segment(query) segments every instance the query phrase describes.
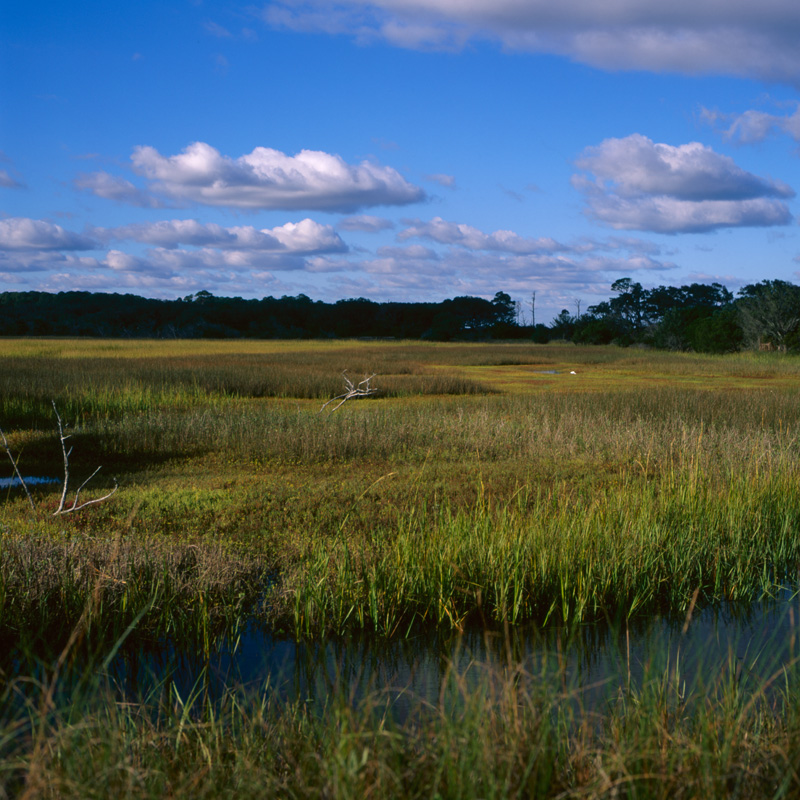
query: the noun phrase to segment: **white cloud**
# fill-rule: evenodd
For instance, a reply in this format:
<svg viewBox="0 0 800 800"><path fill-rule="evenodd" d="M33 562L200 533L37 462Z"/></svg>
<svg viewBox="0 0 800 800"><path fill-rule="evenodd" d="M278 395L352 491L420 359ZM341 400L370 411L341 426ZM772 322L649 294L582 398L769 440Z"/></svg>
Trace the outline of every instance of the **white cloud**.
<svg viewBox="0 0 800 800"><path fill-rule="evenodd" d="M155 148L142 146L135 148L131 158L135 171L151 181L151 190L177 201L214 206L254 209L305 209L346 212L377 205L403 205L422 201L426 196L421 189L409 183L393 168L365 161L358 165L347 164L341 157L320 151L303 150L293 157L267 147L257 147L250 153L237 158L226 157L208 144L196 141L176 156L162 156Z"/></svg>
<svg viewBox="0 0 800 800"><path fill-rule="evenodd" d="M609 70L629 69L690 74L727 74L800 83L800 50L797 46L800 7L795 0L678 0L660 4L647 0L560 0L405 0L279 0L267 4L261 16L269 26L299 31L320 31L332 34L347 34L362 42L382 40L401 47L424 49L459 49L471 40L493 40L510 49L563 55L577 61Z"/></svg>
<svg viewBox="0 0 800 800"><path fill-rule="evenodd" d="M99 197L140 207L160 208L162 203L135 186L131 182L103 171L91 173L82 173L73 181L76 188L89 192Z"/></svg>
<svg viewBox="0 0 800 800"><path fill-rule="evenodd" d="M96 258L67 254L57 251L36 250L32 251L8 251L0 250L0 271L14 273L45 272L57 269L72 268L82 270L90 270L95 269L101 264Z"/></svg>
<svg viewBox="0 0 800 800"><path fill-rule="evenodd" d="M637 197L643 195L664 195L683 200L740 200L761 197L793 197L795 192L783 183L761 178L738 167L731 158L718 154L708 147L696 142L678 146L656 143L642 135L634 134L622 139L607 139L597 147L587 147L575 163L578 168L595 174L598 187L613 184L617 194L626 197Z"/></svg>
<svg viewBox="0 0 800 800"><path fill-rule="evenodd" d="M0 169L0 188L22 188L22 184L17 181L10 175L8 171L4 169Z"/></svg>
<svg viewBox="0 0 800 800"><path fill-rule="evenodd" d="M329 252L344 252L348 248L331 226L322 225L310 219L305 219L297 223L290 223L262 232L274 236L286 250L293 253L315 254Z"/></svg>
<svg viewBox="0 0 800 800"><path fill-rule="evenodd" d="M630 229L669 234L676 233L701 233L727 227L765 227L789 224L793 218L785 204L775 200L761 198L739 201L709 201L689 202L667 197L655 197L628 199L612 195L598 196L589 199L589 213L596 219L618 229Z"/></svg>
<svg viewBox="0 0 800 800"><path fill-rule="evenodd" d="M440 255L435 251L422 245L410 245L404 247L388 246L379 248L377 254L383 258L391 258L401 260L440 260Z"/></svg>
<svg viewBox="0 0 800 800"><path fill-rule="evenodd" d="M344 218L337 223L337 228L341 230L374 233L394 228L394 223L387 219L370 215L357 215Z"/></svg>
<svg viewBox="0 0 800 800"><path fill-rule="evenodd" d="M414 258L407 252L380 251L376 257L359 262L357 271L338 263L335 274L348 276L338 282L339 291L347 292L348 281L361 283L366 286L358 292L400 299L417 298L442 298L465 294L491 297L498 289L525 296L532 290L542 291L543 296L580 293L583 297L607 298L609 284L615 277L651 272L660 273L673 269L675 264L620 250L606 254L599 253L562 255L552 254L531 255L497 254L454 247L436 259L423 257Z"/></svg>
<svg viewBox="0 0 800 800"><path fill-rule="evenodd" d="M236 229L228 229L214 223L205 224L191 220L167 220L155 222L132 224L109 229L98 229L93 232L104 241L119 241L130 240L172 249L180 245L225 247L227 246L245 246L241 241L243 237L237 236ZM250 228L253 234L248 241L248 246L253 247L261 246L270 249L276 249L279 243L272 237L262 235L263 242L256 239L257 233L254 228Z"/></svg>
<svg viewBox="0 0 800 800"><path fill-rule="evenodd" d="M287 270L302 270L305 265L305 259L297 254L254 250L223 250L212 248L202 248L190 250L175 248L154 248L146 252L144 257L129 261L131 267L124 267L125 260L115 255L120 268L158 272L180 273L200 269L223 269L235 272L246 272L254 269Z"/></svg>
<svg viewBox="0 0 800 800"><path fill-rule="evenodd" d="M598 146L587 148L575 163L588 174L573 175L573 185L586 194L589 215L618 229L633 229L664 233L703 232L725 227L785 225L793 219L784 199L794 197L794 191L784 183L754 175L738 167L732 159L696 142L678 146L656 143L637 133L622 139L607 139Z"/></svg>
<svg viewBox="0 0 800 800"><path fill-rule="evenodd" d="M331 226L319 224L309 218L296 223L289 223L270 229L259 230L252 226L241 226L226 228L214 223L203 224L195 220L169 220L150 223L133 224L110 229L97 229L93 233L104 240L131 240L170 249L183 245L229 249L289 252L295 254L305 254L347 251L347 247Z"/></svg>
<svg viewBox="0 0 800 800"><path fill-rule="evenodd" d="M425 180L436 183L446 188L454 189L456 181L455 177L451 175L440 173L436 173L434 174L429 174L424 176Z"/></svg>
<svg viewBox="0 0 800 800"><path fill-rule="evenodd" d="M15 251L81 250L91 250L97 246L97 242L87 236L68 231L58 225L46 221L27 218L9 218L0 220L0 250Z"/></svg>
<svg viewBox="0 0 800 800"><path fill-rule="evenodd" d="M733 140L743 144L751 144L760 142L775 134L786 134L796 141L800 141L800 104L793 113L789 115L770 114L762 111L754 110L748 110L740 114L725 114L715 110L702 109L701 119L718 129L722 126L722 132L726 139Z"/></svg>
<svg viewBox="0 0 800 800"><path fill-rule="evenodd" d="M103 263L109 269L120 272L132 272L153 271L153 265L146 260L118 250L109 250Z"/></svg>
<svg viewBox="0 0 800 800"><path fill-rule="evenodd" d="M423 238L443 244L457 245L474 250L485 250L521 254L530 254L559 251L565 248L551 238L542 238L532 239L520 236L512 231L500 230L487 234L474 227L461 223L448 222L437 216L427 223L420 220L406 220L407 228L398 234L397 239L403 241L412 238Z"/></svg>
<svg viewBox="0 0 800 800"><path fill-rule="evenodd" d="M175 220L127 225L109 229L95 228L87 234L78 234L46 221L23 218L0 219L0 270L9 274L53 272L77 277L80 271L109 271L107 288L115 289L114 281L131 280L134 286L141 275L171 281L178 276L207 270L217 275L238 276L265 274L267 270L296 271L308 269L310 257L336 253L346 253L349 249L332 227L307 219L263 230L248 226L225 228L214 223L202 224L195 220ZM130 252L124 247L110 248L103 258L73 255L68 251L97 249L104 243L127 241L155 245L141 254ZM185 244L194 249L180 248Z"/></svg>
<svg viewBox="0 0 800 800"><path fill-rule="evenodd" d="M202 24L206 32L218 38L232 38L232 33L227 29L221 25L211 20L207 20Z"/></svg>

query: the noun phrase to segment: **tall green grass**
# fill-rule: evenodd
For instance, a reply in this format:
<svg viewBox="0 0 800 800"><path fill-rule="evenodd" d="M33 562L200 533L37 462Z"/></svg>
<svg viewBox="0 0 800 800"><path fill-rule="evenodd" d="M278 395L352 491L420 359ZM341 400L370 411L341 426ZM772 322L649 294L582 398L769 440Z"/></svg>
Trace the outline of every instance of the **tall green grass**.
<svg viewBox="0 0 800 800"><path fill-rule="evenodd" d="M125 698L90 680L61 690L51 661L27 671L43 640L71 658L113 651L124 640L170 639L206 653L253 616L291 636L315 639L359 630L374 638L408 636L425 626L448 632L474 624L496 631L528 621L573 625L599 619L620 622L653 612L681 619L691 607L753 600L797 584L800 538L798 360L768 354L713 357L616 349L508 344L19 341L5 342L0 361L0 422L26 474L59 476L61 461L50 402L55 400L71 435L73 479L78 483L99 464L122 485L112 500L66 517L50 517L60 490L37 486L38 515L13 488L0 499L0 768L0 794L28 797L273 796L306 797L797 797L800 718L796 677L790 666L755 685L741 678L733 661L708 677L656 665L639 685L623 679L611 705L587 709L562 675L534 673L510 659L476 676L444 667L448 677L438 702L421 702L408 720L394 719L380 686L357 702L344 690L321 706L231 690L219 704L199 692L184 698L168 683L148 698ZM319 414L321 402L341 392L341 371L377 373L382 396ZM535 379L538 368L591 370L594 384Z"/></svg>
<svg viewBox="0 0 800 800"><path fill-rule="evenodd" d="M128 632L140 641L169 636L175 643L208 650L222 637L234 635L258 606L269 582L266 565L254 554L245 555L224 544L169 544L163 540L99 539L92 537L48 535L41 533L37 536L3 536L0 540L0 642L6 653L0 660L0 670L8 657L26 649L50 652L64 644L69 633L79 626L83 636L101 647Z"/></svg>
<svg viewBox="0 0 800 800"><path fill-rule="evenodd" d="M95 685L65 696L45 683L40 693L9 682L0 694L0 789L5 795L32 798L268 797L517 798L793 798L799 793L800 719L795 667L752 684L738 679L735 660L686 676L676 661L659 666L656 659L639 684L629 684L622 675L618 690L607 705L585 706L577 690L528 665L474 664L462 672L447 666L438 699L419 702L405 721L394 716L390 696L377 688L355 700L343 685L317 703L284 700L268 686L255 695L232 688L220 702L206 697L200 688L183 696L170 683L141 701L123 700Z"/></svg>
<svg viewBox="0 0 800 800"><path fill-rule="evenodd" d="M74 432L75 457L130 479L124 496L57 525L110 540L131 528L166 550L192 543L239 542L245 555L274 576L267 616L282 628L306 636L357 627L387 636L405 634L421 623L456 628L469 623L573 622L654 612L680 614L696 590L701 604L756 598L795 578L800 561L795 532L800 521L797 460L800 407L792 390L717 392L666 388L593 395L565 393L361 401L330 415L313 406L252 400L234 404L138 413L81 423ZM31 547L29 514L21 498L3 507L0 519L9 529L2 548ZM59 459L54 440L18 432L25 463L45 475ZM179 628L191 615L191 605L178 591L172 612ZM42 602L42 613L63 624L59 603ZM44 510L56 500L57 489L37 489ZM8 580L10 556L0 552L0 581ZM80 544L74 558L92 561L91 548Z"/></svg>
<svg viewBox="0 0 800 800"><path fill-rule="evenodd" d="M572 494L564 484L543 491L521 489L511 501L492 504L481 498L472 509L455 509L445 502L432 514L411 509L396 528L377 525L371 531L350 537L345 523L338 536L310 534L293 560L285 565L274 591L275 612L281 619L290 618L294 630L304 637L362 627L385 636L404 635L424 623L457 630L469 623L497 626L531 621L572 625L603 619L621 620L643 613L680 616L693 601L703 605L756 600L777 592L779 586L794 583L800 558L800 503L794 474L787 472L739 477L722 486L710 483L700 473L672 472L653 480L624 477L618 486Z"/></svg>

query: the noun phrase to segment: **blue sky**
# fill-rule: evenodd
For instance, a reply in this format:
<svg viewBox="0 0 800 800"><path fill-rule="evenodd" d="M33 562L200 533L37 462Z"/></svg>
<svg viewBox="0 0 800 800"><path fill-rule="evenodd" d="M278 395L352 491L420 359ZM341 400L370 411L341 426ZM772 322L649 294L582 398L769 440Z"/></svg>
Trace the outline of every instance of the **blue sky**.
<svg viewBox="0 0 800 800"><path fill-rule="evenodd" d="M530 296L536 291L536 322L608 298L612 281L629 276L646 286L719 281L733 290L766 277L800 281L798 214L800 119L800 3L789 0L675 0L663 8L648 0L320 0L255 3L143 0L132 5L103 2L7 4L0 11L0 291L113 291L172 298L207 289L217 295L252 297L306 294L315 299L431 300L508 291L530 318Z"/></svg>

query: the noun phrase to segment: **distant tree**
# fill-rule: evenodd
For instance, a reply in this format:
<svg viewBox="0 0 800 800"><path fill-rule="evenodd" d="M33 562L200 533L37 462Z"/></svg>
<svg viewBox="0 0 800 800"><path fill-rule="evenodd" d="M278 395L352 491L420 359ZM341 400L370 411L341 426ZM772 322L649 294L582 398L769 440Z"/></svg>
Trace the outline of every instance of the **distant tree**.
<svg viewBox="0 0 800 800"><path fill-rule="evenodd" d="M575 328L575 318L571 315L567 309L562 309L560 313L551 321L550 328L552 337L560 339L571 339Z"/></svg>
<svg viewBox="0 0 800 800"><path fill-rule="evenodd" d="M612 317L595 316L587 313L583 315L576 321L572 341L578 344L593 344L597 345L608 344L619 337L621 333L615 324Z"/></svg>
<svg viewBox="0 0 800 800"><path fill-rule="evenodd" d="M542 323L538 323L529 327L531 331L530 337L532 341L539 344L543 344L548 342L552 336L552 332L548 326Z"/></svg>
<svg viewBox="0 0 800 800"><path fill-rule="evenodd" d="M623 278L614 282L611 287L618 296L589 307L587 313L591 318L604 320L606 329L615 331L615 340L628 343L641 337L654 318L650 301L650 294L639 282L634 282L629 278Z"/></svg>
<svg viewBox="0 0 800 800"><path fill-rule="evenodd" d="M514 325L516 321L516 307L514 302L508 294L499 290L495 295L491 302L494 309L494 325Z"/></svg>
<svg viewBox="0 0 800 800"><path fill-rule="evenodd" d="M730 304L715 311L709 316L697 320L688 330L688 336L692 349L698 352L717 353L735 352L741 348L744 339L744 335L736 308Z"/></svg>
<svg viewBox="0 0 800 800"><path fill-rule="evenodd" d="M737 304L739 316L745 339L749 345L757 347L768 343L777 350L784 351L797 344L798 332L800 325L800 286L781 280L765 280L758 283L745 286L739 293Z"/></svg>

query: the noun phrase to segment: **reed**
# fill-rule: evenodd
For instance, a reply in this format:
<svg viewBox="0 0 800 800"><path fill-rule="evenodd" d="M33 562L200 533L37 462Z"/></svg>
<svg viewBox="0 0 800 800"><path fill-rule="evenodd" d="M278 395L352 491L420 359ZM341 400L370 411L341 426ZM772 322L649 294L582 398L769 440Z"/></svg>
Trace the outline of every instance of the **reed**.
<svg viewBox="0 0 800 800"><path fill-rule="evenodd" d="M183 696L168 682L143 699L120 698L113 688L94 683L70 694L11 683L0 694L0 792L24 798L162 797L169 796L216 797L267 796L303 797L621 798L791 798L800 790L797 773L799 716L796 669L749 684L736 679L735 663L709 664L695 675L685 675L675 660L650 666L640 683L630 684L623 675L611 680L604 702L586 706L579 687L567 685L545 665L473 664L461 671L448 666L436 701L418 701L404 720L393 714L393 692L375 689L354 700L347 686L340 686L318 702L281 699L269 684L256 694L232 687L219 701L208 698L199 686Z"/></svg>
<svg viewBox="0 0 800 800"><path fill-rule="evenodd" d="M215 641L234 635L256 608L269 582L264 563L252 554L245 556L226 544L183 544L161 540L101 539L83 536L43 535L33 536L4 536L0 542L0 642L4 653L0 661L0 672L27 649L52 653L63 645L70 632L80 625L82 638L99 648L117 640L129 627L134 640L152 640L169 635L179 646L201 647L208 652Z"/></svg>
<svg viewBox="0 0 800 800"><path fill-rule="evenodd" d="M53 664L102 664L127 643L169 641L207 655L253 619L297 640L361 631L376 640L401 639L422 629L512 631L527 621L570 628L595 619L625 626L652 612L681 621L692 608L750 602L798 584L799 543L797 359L769 354L717 357L564 346L349 342L131 342L6 340L0 360L0 422L25 474L59 477L60 460L50 402L55 400L72 436L74 480L99 464L122 485L111 502L53 519L58 489L33 486L38 516L15 488L4 491L0 511L0 794L28 797L156 796L607 797L792 797L798 795L798 685L792 664L754 684L737 674L734 662L687 674L681 663L653 664L639 683L623 669L604 704L588 706L558 667L538 670L511 658L470 669L449 665L438 702L418 701L408 719L396 717L386 687L370 687L356 703L347 686L314 703L286 699L271 687L254 695L232 685L220 701L200 690L183 697L167 680L145 697L123 696L100 675L72 684ZM347 404L334 414L319 413L323 401L340 392L342 371L376 373L381 396Z"/></svg>
<svg viewBox="0 0 800 800"><path fill-rule="evenodd" d="M391 637L425 624L460 629L471 622L497 627L529 621L574 625L601 619L625 619L638 614L683 615L691 601L705 605L759 600L794 582L800 551L796 535L800 505L793 471L736 478L723 486L707 482L699 472L673 472L649 481L623 476L618 486L572 494L566 484L544 491L521 490L510 502L491 505L484 497L471 509L455 509L445 502L433 514L412 512L395 528L377 526L363 534L349 535L345 524L339 535L317 535L311 530L303 546L283 568L274 588L273 612L303 637L361 627Z"/></svg>
<svg viewBox="0 0 800 800"><path fill-rule="evenodd" d="M313 400L259 399L208 388L216 356L195 352L179 356L191 360L194 392L166 354L151 360L133 393L131 371L105 374L103 364L134 366L140 357L92 357L96 382L83 381L95 398L89 414L72 409L72 441L77 455L85 453L128 486L114 501L68 520L33 529L24 503L10 491L0 515L6 530L0 554L0 582L18 587L19 553L66 535L78 561L94 562L98 541L137 540L142 553L182 553L189 542L207 549L236 543L242 560L260 565L253 580L269 588L268 617L283 628L306 636L357 627L392 636L424 623L456 628L476 619L493 624L554 620L571 622L652 612L680 613L697 589L701 604L757 597L792 579L800 562L791 533L797 522L798 405L791 388L699 390L678 383L655 387L620 381L617 391L556 391L392 397L359 401L334 414L321 413ZM46 426L8 431L28 474L55 474L58 450ZM40 602L36 626L58 628L75 620L86 586L69 583L76 570L66 565L49 590L72 602ZM389 346L389 352L454 355L454 361L509 359L522 348ZM593 349L581 357L635 367L641 357L612 349ZM225 366L244 386L256 356L249 351ZM700 360L732 375L750 362L770 367L764 359ZM176 591L174 602L162 604L176 619L192 619L192 604ZM48 511L57 491L44 486L35 489L40 507ZM692 358L658 356L677 375ZM330 361L348 348L324 346L313 357ZM276 353L291 360L310 351L286 348ZM18 597L8 620L27 618ZM66 364L86 369L84 357L59 358ZM772 379L793 365L777 358ZM24 402L22 388L6 396L6 403ZM573 349L544 349L552 360ZM199 583L186 597L209 594ZM15 357L17 361L48 359L51 355ZM371 352L371 347L351 347L352 353ZM75 481L83 479L76 457Z"/></svg>

